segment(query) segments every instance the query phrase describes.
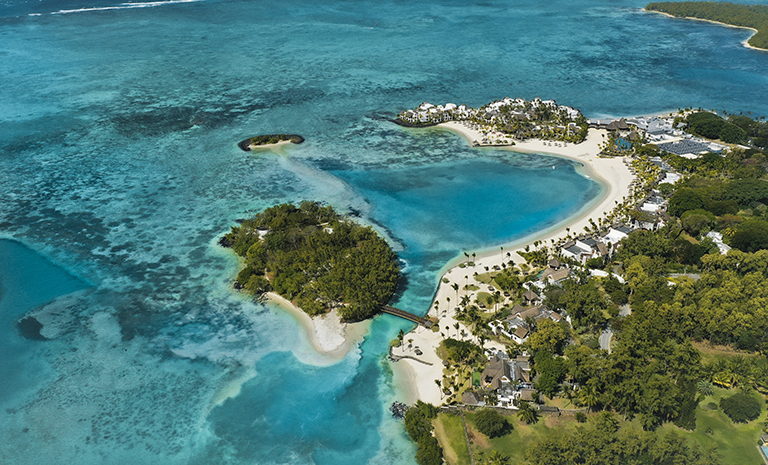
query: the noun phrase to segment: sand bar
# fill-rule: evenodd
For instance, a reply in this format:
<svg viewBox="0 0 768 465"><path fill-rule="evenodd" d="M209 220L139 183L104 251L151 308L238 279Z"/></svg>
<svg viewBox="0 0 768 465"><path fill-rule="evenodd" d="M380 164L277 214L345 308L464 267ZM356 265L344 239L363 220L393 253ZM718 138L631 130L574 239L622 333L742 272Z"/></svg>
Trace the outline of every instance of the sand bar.
<svg viewBox="0 0 768 465"><path fill-rule="evenodd" d="M334 363L345 357L350 350L358 345L368 333L370 328L370 320L354 323L343 323L337 312L333 311L323 316L311 317L287 299L273 292L269 292L265 294L270 302L284 310L292 316L303 329L308 338L309 342L316 352L322 356L320 363L312 363L325 365Z"/></svg>
<svg viewBox="0 0 768 465"><path fill-rule="evenodd" d="M590 219L597 221L611 212L617 204L630 197L634 176L622 158L598 158L599 146L607 135L607 131L590 129L586 140L579 144L536 140L518 141L515 146L504 149L522 152L547 154L579 161L583 166L580 172L603 185L603 193L585 206L576 214L557 224L511 243L499 245L491 250L478 251L474 266L462 268L456 266L463 258L458 257L444 267L445 272L439 282L437 293L428 314L439 318L440 331L434 332L419 326L406 336L404 340L413 339L412 348L394 348L394 355L413 355L417 347L424 353L418 359L432 364L432 366L405 358L393 364L396 382L404 384L400 389L404 397L414 397L436 405L441 404L444 397L434 381L443 377L443 365L435 350L444 337L463 338L478 342L464 325L453 318L453 309L462 295L473 295L473 292L463 290L455 291L450 285L457 282L462 288L466 283L479 285L483 291L486 286L473 280L474 273L484 273L486 266L491 268L511 259L519 264L525 261L516 252L537 240L550 244L551 239L557 240L566 236L566 228L570 228L572 234L582 233L585 226L590 226ZM484 138L482 133L461 123L449 122L437 126L460 133L469 143ZM485 348L503 349L502 345L492 341L485 343ZM448 279L449 283L443 283L442 278ZM467 336L461 336L462 330ZM453 326L459 324L458 330Z"/></svg>

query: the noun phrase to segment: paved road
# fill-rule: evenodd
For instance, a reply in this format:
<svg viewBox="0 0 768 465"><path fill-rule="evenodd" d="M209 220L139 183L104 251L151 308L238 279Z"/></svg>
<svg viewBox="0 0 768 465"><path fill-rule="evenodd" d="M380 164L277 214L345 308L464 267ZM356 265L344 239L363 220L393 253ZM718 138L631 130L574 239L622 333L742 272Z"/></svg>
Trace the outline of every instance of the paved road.
<svg viewBox="0 0 768 465"><path fill-rule="evenodd" d="M610 343L613 333L609 327L608 329L604 330L599 337L599 343L601 349L606 350L610 353L611 352Z"/></svg>

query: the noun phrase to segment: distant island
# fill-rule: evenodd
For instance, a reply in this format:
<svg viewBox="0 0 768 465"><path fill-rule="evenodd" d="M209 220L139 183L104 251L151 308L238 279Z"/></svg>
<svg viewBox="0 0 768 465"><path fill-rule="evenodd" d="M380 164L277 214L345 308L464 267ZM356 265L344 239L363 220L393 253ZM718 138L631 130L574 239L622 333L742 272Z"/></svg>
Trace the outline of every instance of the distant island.
<svg viewBox="0 0 768 465"><path fill-rule="evenodd" d="M748 46L768 51L768 5L744 5L729 3L705 2L655 2L647 5L645 10L664 13L676 17L698 19L712 21L729 25L754 29L756 34L747 41Z"/></svg>
<svg viewBox="0 0 768 465"><path fill-rule="evenodd" d="M373 316L391 299L400 276L397 256L384 239L370 227L360 225L339 215L329 206L322 206L315 202L304 201L297 207L291 204L282 204L268 208L253 218L244 222L222 238L221 244L230 247L245 260L245 265L236 278L236 287L257 294L273 291L294 303L310 316L320 315L336 310L344 322L362 321Z"/></svg>
<svg viewBox="0 0 768 465"><path fill-rule="evenodd" d="M268 135L260 135L246 139L238 143L238 146L244 151L250 151L254 148L276 145L282 142L300 144L306 140L302 136L293 134L270 134Z"/></svg>
<svg viewBox="0 0 768 465"><path fill-rule="evenodd" d="M521 98L512 99L507 97L477 108L449 103L442 105L435 105L425 102L413 110L405 110L396 117L395 122L405 127L428 127L450 122L462 124L468 128L482 131L480 139L473 141L473 145L515 145L514 139L520 141L534 138L543 140L579 143L585 140L588 130L588 120L575 108L557 104L554 100L542 100L538 98L528 101Z"/></svg>

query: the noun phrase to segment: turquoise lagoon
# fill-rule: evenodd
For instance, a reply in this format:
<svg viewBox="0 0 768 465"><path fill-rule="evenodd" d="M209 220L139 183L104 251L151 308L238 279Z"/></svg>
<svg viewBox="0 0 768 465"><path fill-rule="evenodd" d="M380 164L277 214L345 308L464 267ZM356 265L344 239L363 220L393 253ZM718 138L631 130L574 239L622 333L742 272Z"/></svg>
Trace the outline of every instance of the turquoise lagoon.
<svg viewBox="0 0 768 465"><path fill-rule="evenodd" d="M465 251L493 248L569 217L601 193L600 187L577 172L572 162L551 157L469 147L459 136L444 131L403 129L387 121L397 112L425 101L479 104L505 96L553 98L595 117L652 113L693 106L768 115L768 72L768 54L740 47L749 32L643 13L637 1L331 2L213 0L128 4L107 0L49 0L38 2L6 0L0 4L0 203L0 240L0 463L271 464L412 464L414 448L386 408L399 395L385 357L388 340L406 324L387 316L376 318L365 342L334 364L313 352L293 318L230 290L239 262L215 242L236 221L275 203L315 199L356 214L388 237L407 265L395 303L416 312L426 311L444 265ZM292 131L308 138L304 144L258 155L240 152L235 143L248 135ZM16 322L27 314L43 320L45 340L23 338Z"/></svg>

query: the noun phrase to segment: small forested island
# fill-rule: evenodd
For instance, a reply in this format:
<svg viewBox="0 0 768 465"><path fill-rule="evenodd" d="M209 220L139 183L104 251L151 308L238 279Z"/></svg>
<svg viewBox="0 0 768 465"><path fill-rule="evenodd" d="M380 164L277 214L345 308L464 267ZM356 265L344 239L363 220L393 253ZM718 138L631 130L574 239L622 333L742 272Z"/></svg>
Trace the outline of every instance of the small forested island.
<svg viewBox="0 0 768 465"><path fill-rule="evenodd" d="M246 139L238 143L238 146L245 151L250 151L254 148L268 146L277 144L281 142L290 142L296 144L302 144L305 140L302 136L294 134L270 134L268 135L260 135Z"/></svg>
<svg viewBox="0 0 768 465"><path fill-rule="evenodd" d="M647 5L646 10L664 13L675 17L686 18L692 18L713 21L735 26L751 28L758 32L746 42L753 47L768 50L768 5L743 5L730 3L708 2L655 2Z"/></svg>
<svg viewBox="0 0 768 465"><path fill-rule="evenodd" d="M291 301L312 317L336 310L344 322L356 322L372 317L393 296L400 274L397 256L384 239L370 227L360 225L339 215L332 207L304 200L298 207L291 204L282 204L268 208L252 219L243 221L222 239L222 245L231 246L235 253L245 258L245 265L236 278L236 286L257 295L271 290Z"/></svg>
<svg viewBox="0 0 768 465"><path fill-rule="evenodd" d="M413 110L405 110L396 117L395 122L403 126L412 127L426 127L452 121L465 123L485 133L491 132L498 138L524 140L532 138L580 143L585 139L588 129L588 121L577 109L563 105L559 105L553 100L542 100L538 98L528 101L521 98L512 99L507 97L477 108L449 103L442 105L435 105L425 102ZM511 141L505 145L514 145Z"/></svg>

